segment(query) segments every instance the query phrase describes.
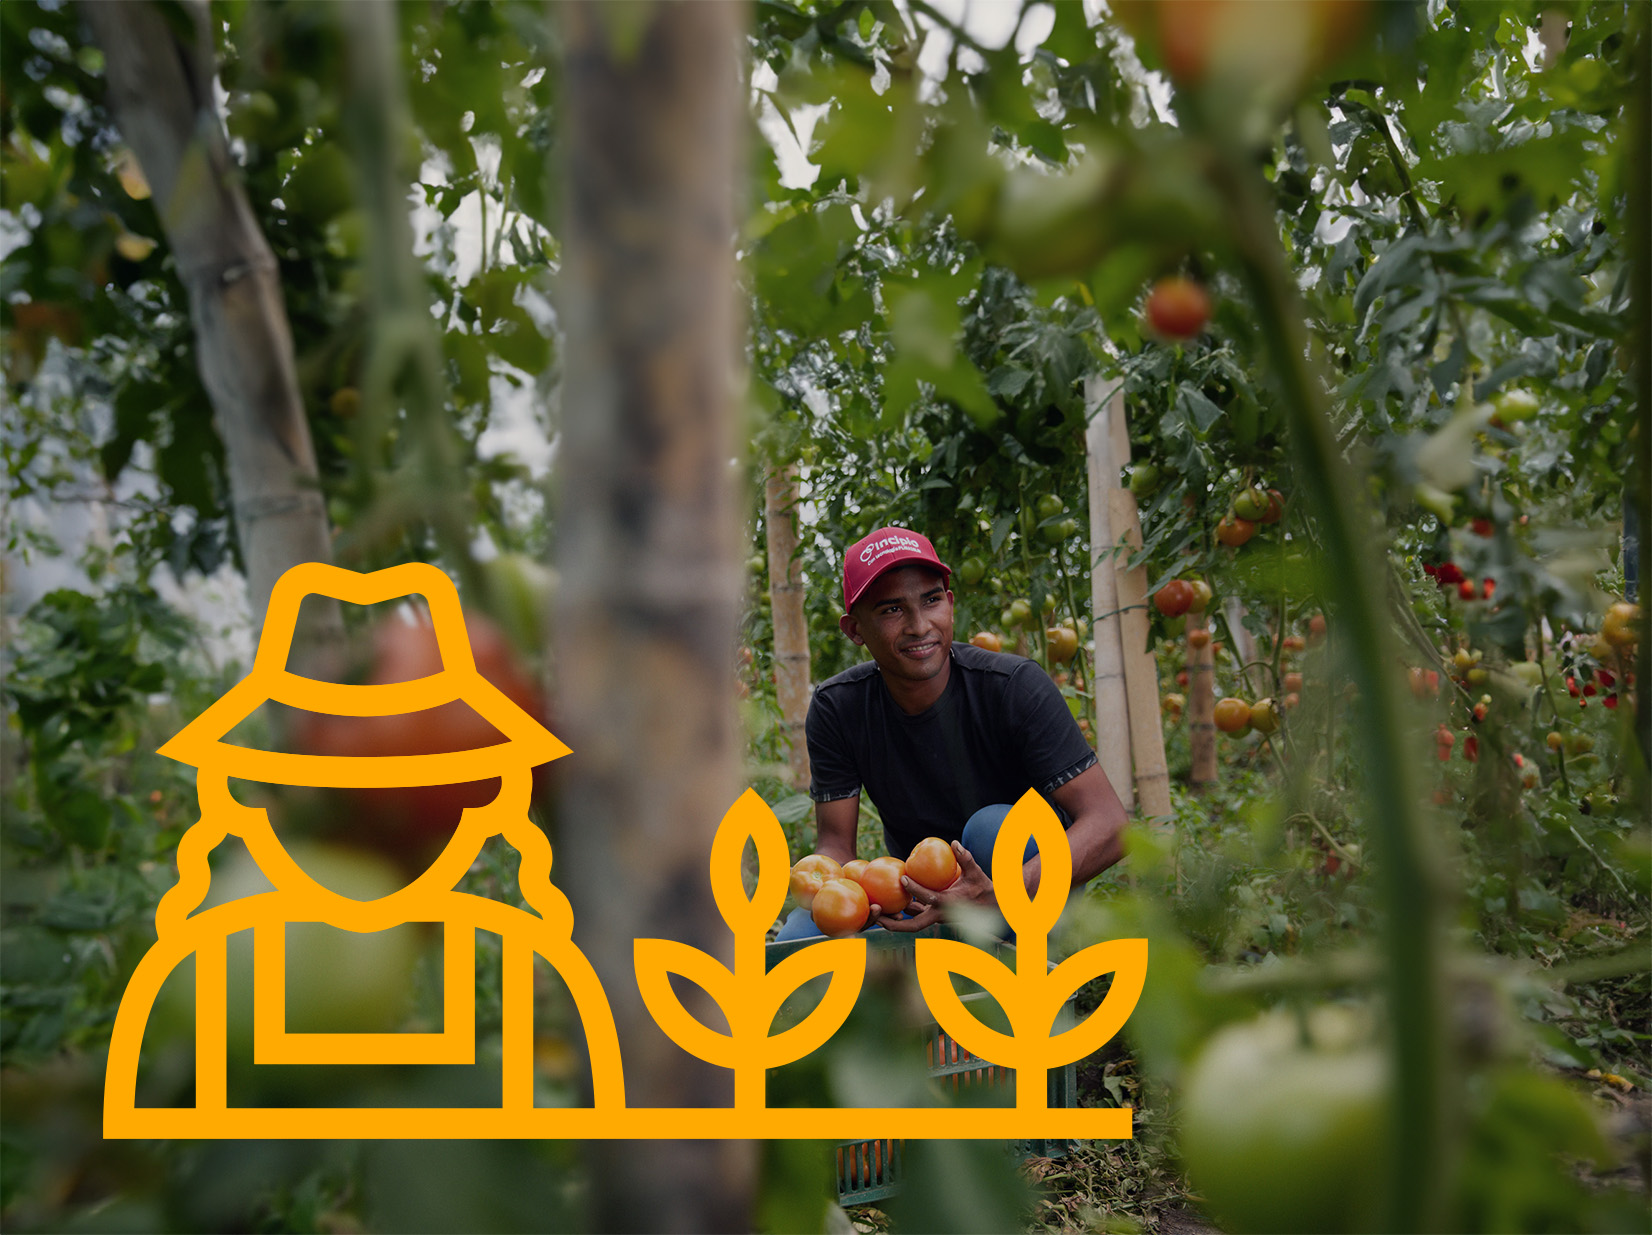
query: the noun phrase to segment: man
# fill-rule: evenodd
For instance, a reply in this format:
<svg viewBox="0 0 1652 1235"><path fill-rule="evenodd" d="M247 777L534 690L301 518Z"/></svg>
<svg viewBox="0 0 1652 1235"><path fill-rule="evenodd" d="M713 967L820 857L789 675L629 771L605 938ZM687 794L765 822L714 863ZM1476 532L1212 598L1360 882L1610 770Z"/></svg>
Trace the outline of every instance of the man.
<svg viewBox="0 0 1652 1235"><path fill-rule="evenodd" d="M863 786L883 817L886 847L902 859L920 839L934 835L950 841L961 875L948 891L935 892L905 880L912 902L904 917L874 910L877 926L910 933L936 923L951 904L998 907L990 870L993 845L1005 815L1028 788L1038 789L1067 828L1075 887L1120 859L1126 812L1049 676L1033 661L954 642L950 567L940 561L929 539L908 529L885 526L851 546L843 563L844 633L873 657L817 687L806 721L817 823L817 851L842 863L854 859L860 792ZM784 922L776 940L785 941L819 934L801 908ZM1020 874L1030 894L1039 885L1040 859L1030 844Z"/></svg>

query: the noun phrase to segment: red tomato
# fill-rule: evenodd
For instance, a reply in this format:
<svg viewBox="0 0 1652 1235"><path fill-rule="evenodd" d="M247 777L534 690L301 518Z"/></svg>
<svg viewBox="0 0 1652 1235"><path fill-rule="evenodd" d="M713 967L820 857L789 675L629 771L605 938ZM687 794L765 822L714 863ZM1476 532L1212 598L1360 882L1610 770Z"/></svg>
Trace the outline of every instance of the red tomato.
<svg viewBox="0 0 1652 1235"><path fill-rule="evenodd" d="M1000 636L994 632L982 631L972 636L970 640L971 644L982 649L997 652L1002 651L1002 641Z"/></svg>
<svg viewBox="0 0 1652 1235"><path fill-rule="evenodd" d="M930 837L919 842L908 855L905 866L905 874L916 883L933 891L944 891L958 878L959 870L957 861L948 842L936 837Z"/></svg>
<svg viewBox="0 0 1652 1235"><path fill-rule="evenodd" d="M1163 616L1174 618L1185 614L1193 604L1195 592L1191 584L1186 580L1174 579L1162 586L1153 596L1155 606Z"/></svg>
<svg viewBox="0 0 1652 1235"><path fill-rule="evenodd" d="M1145 312L1147 323L1152 332L1166 339L1183 340L1193 338L1203 330L1211 315L1211 298L1203 285L1184 277L1177 276L1161 279L1155 283L1146 301Z"/></svg>
<svg viewBox="0 0 1652 1235"><path fill-rule="evenodd" d="M811 912L815 925L828 937L842 937L855 934L866 926L869 916L870 904L865 890L851 879L833 878L825 881L813 896Z"/></svg>
<svg viewBox="0 0 1652 1235"><path fill-rule="evenodd" d="M798 861L792 868L790 879L790 889L797 902L805 909L811 908L815 898L825 882L840 877L842 868L835 860L825 855L816 853L808 855Z"/></svg>
<svg viewBox="0 0 1652 1235"><path fill-rule="evenodd" d="M354 717L302 712L292 726L292 742L298 753L361 758L437 754L497 746L504 737L467 703L458 700L423 711L398 715ZM344 790L345 797L355 808L344 825L349 834L338 839L376 849L420 870L453 834L464 808L484 806L498 794L497 778L458 784ZM427 618L414 623L395 615L373 628L371 662L359 680L369 684L390 684L432 676L444 668L434 631ZM517 706L542 723L548 720L542 698L502 631L484 616L466 613L466 627L477 670ZM547 768L536 772L536 785L544 788Z"/></svg>
<svg viewBox="0 0 1652 1235"><path fill-rule="evenodd" d="M906 871L906 864L901 860L888 855L872 860L856 878L872 903L878 906L885 915L899 914L905 908L911 899L901 880Z"/></svg>

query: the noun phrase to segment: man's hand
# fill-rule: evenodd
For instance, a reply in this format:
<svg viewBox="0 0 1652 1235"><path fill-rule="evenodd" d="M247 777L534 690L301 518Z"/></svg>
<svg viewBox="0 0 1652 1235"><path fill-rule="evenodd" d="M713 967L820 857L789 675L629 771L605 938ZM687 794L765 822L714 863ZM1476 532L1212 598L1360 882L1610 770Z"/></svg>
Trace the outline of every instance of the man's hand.
<svg viewBox="0 0 1652 1235"><path fill-rule="evenodd" d="M883 914L882 906L872 905L873 920L886 929L909 933L918 931L943 920L948 905L968 903L996 911L997 903L992 881L961 842L954 840L951 846L960 869L959 877L945 891L935 891L924 887L907 876L901 880L912 899L905 912L913 916Z"/></svg>

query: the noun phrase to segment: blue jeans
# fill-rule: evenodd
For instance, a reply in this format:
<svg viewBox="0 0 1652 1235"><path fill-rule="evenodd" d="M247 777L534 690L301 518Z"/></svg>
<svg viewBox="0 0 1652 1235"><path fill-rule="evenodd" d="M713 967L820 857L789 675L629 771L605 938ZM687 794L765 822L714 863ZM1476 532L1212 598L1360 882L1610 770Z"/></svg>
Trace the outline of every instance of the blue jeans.
<svg viewBox="0 0 1652 1235"><path fill-rule="evenodd" d="M990 873L992 857L998 834L1011 808L1011 804L991 804L976 811L965 824L960 841L982 869ZM773 942L788 942L821 935L808 910L798 907L785 920ZM1026 862L1037 852L1036 845L1030 838L1021 861ZM875 925L860 933L865 934L884 929Z"/></svg>

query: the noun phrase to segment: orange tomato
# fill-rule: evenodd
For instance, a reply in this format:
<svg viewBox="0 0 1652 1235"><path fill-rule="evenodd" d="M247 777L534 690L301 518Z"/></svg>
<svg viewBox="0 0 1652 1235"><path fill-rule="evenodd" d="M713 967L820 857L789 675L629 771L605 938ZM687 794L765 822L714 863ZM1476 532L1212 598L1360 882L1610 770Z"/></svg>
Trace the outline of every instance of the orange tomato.
<svg viewBox="0 0 1652 1235"><path fill-rule="evenodd" d="M859 882L861 873L865 870L869 863L865 860L856 858L842 865L841 875Z"/></svg>
<svg viewBox="0 0 1652 1235"><path fill-rule="evenodd" d="M1246 731L1250 726L1251 705L1245 701L1237 698L1224 698L1214 706L1214 722L1217 728L1227 733L1237 735Z"/></svg>
<svg viewBox="0 0 1652 1235"><path fill-rule="evenodd" d="M866 926L869 916L870 904L865 890L852 879L832 878L824 881L812 898L811 915L816 926L827 936L837 938L856 934Z"/></svg>
<svg viewBox="0 0 1652 1235"><path fill-rule="evenodd" d="M1211 645L1212 637L1208 629L1194 627L1187 632L1187 643L1190 648L1201 649Z"/></svg>
<svg viewBox="0 0 1652 1235"><path fill-rule="evenodd" d="M971 637L970 643L976 647L995 652L1002 652L1002 638L994 632L980 631Z"/></svg>
<svg viewBox="0 0 1652 1235"><path fill-rule="evenodd" d="M872 903L878 906L885 915L899 914L905 908L911 899L901 880L906 871L906 865L902 860L889 856L883 856L870 861L856 878Z"/></svg>
<svg viewBox="0 0 1652 1235"><path fill-rule="evenodd" d="M1217 524L1216 537L1224 545L1232 547L1241 546L1254 536L1257 525L1252 521L1234 516L1226 516Z"/></svg>
<svg viewBox="0 0 1652 1235"><path fill-rule="evenodd" d="M1181 276L1159 279L1150 291L1144 310L1147 323L1152 333L1169 340L1186 340L1198 336L1210 318L1212 305L1208 291L1199 283Z"/></svg>
<svg viewBox="0 0 1652 1235"><path fill-rule="evenodd" d="M933 891L943 891L959 878L959 866L949 843L939 838L931 837L918 842L906 859L905 874L916 883Z"/></svg>
<svg viewBox="0 0 1652 1235"><path fill-rule="evenodd" d="M842 869L840 864L828 856L816 853L804 856L791 868L790 889L795 899L805 909L811 908L816 895L826 881L840 877Z"/></svg>

